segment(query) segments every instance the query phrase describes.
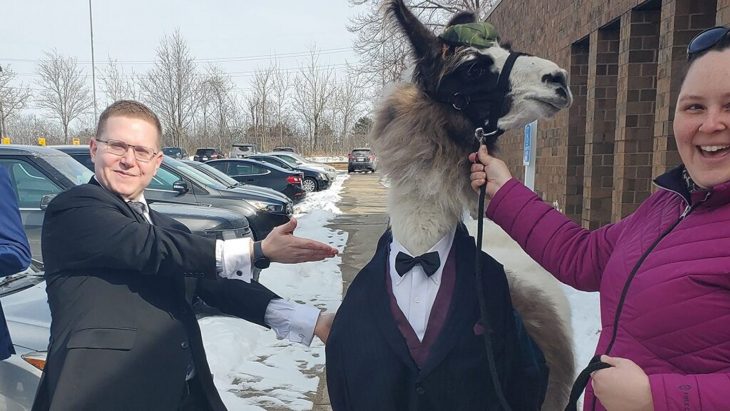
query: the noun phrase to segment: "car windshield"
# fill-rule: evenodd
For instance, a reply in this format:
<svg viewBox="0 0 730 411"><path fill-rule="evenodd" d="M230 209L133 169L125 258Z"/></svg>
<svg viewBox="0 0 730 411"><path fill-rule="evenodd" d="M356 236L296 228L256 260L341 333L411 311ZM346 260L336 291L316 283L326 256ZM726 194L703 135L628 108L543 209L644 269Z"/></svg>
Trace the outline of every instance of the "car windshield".
<svg viewBox="0 0 730 411"><path fill-rule="evenodd" d="M163 160L181 173L200 184L215 189L226 189L228 187L217 180L211 177L189 165L179 161L167 157Z"/></svg>
<svg viewBox="0 0 730 411"><path fill-rule="evenodd" d="M252 156L251 158L254 160L259 161L278 166L286 170L290 171L294 171L295 169L291 167L289 163L275 156Z"/></svg>
<svg viewBox="0 0 730 411"><path fill-rule="evenodd" d="M214 153L215 150L213 149L198 149L196 152L197 155L203 155L208 156Z"/></svg>
<svg viewBox="0 0 730 411"><path fill-rule="evenodd" d="M39 261L33 260L31 266L27 269L19 273L0 278L0 298L31 287L43 281L44 280L43 265Z"/></svg>
<svg viewBox="0 0 730 411"><path fill-rule="evenodd" d="M242 184L240 183L223 172L207 164L202 163L198 162L187 162L183 163L192 167L227 186L227 188L233 187Z"/></svg>
<svg viewBox="0 0 730 411"><path fill-rule="evenodd" d="M305 163L305 161L302 157L300 160L297 155L293 154L283 154L277 153L273 155L285 161L292 166L301 165Z"/></svg>
<svg viewBox="0 0 730 411"><path fill-rule="evenodd" d="M76 185L88 183L93 175L91 171L79 162L67 154L59 155L44 155L43 159Z"/></svg>
<svg viewBox="0 0 730 411"><path fill-rule="evenodd" d="M167 148L163 148L162 150L165 155L174 155L182 153L180 148L176 148L168 147Z"/></svg>
<svg viewBox="0 0 730 411"><path fill-rule="evenodd" d="M353 150L352 155L355 156L366 157L371 155L371 151L369 150Z"/></svg>

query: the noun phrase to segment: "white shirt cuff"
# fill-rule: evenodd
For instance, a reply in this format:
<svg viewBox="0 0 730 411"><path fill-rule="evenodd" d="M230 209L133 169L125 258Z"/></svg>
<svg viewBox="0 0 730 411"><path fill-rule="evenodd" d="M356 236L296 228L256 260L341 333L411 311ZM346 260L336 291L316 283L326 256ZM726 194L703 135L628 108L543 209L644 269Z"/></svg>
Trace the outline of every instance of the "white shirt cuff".
<svg viewBox="0 0 730 411"><path fill-rule="evenodd" d="M320 314L320 310L310 305L295 303L281 299L272 299L267 307L264 318L265 323L271 327L275 332L278 339L287 339L292 342L299 343L309 346L313 340L315 327Z"/></svg>
<svg viewBox="0 0 730 411"><path fill-rule="evenodd" d="M216 240L216 266L220 277L230 279L235 279L250 282L253 277L250 250L250 244L251 240L248 238L239 238L224 241L220 240Z"/></svg>

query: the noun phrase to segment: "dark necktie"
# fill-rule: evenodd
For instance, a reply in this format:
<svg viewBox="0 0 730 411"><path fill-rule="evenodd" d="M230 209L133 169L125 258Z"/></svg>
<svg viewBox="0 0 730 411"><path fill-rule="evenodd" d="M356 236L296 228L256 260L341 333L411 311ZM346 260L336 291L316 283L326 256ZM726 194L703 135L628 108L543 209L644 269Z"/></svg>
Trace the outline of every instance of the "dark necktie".
<svg viewBox="0 0 730 411"><path fill-rule="evenodd" d="M139 214L146 220L145 214L146 208L146 204L142 202L136 201L129 201L128 203L131 208L136 212Z"/></svg>
<svg viewBox="0 0 730 411"><path fill-rule="evenodd" d="M397 273L402 277L416 265L420 264L426 275L430 277L434 273L435 273L440 266L440 259L437 252L433 251L416 257L412 257L402 252L399 252L396 257L395 266Z"/></svg>

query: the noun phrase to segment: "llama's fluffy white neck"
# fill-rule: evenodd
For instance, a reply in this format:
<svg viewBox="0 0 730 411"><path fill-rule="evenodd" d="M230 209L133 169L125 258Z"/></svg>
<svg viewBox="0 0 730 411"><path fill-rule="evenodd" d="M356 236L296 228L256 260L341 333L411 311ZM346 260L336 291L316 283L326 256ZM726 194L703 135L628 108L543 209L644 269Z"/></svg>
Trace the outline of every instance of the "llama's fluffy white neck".
<svg viewBox="0 0 730 411"><path fill-rule="evenodd" d="M461 221L463 207L458 202L450 201L439 195L431 196L425 196L412 186L410 187L399 184L395 184L390 187L388 202L388 208L393 235L404 247L415 255L423 254L431 248L441 239L451 231L453 227Z"/></svg>

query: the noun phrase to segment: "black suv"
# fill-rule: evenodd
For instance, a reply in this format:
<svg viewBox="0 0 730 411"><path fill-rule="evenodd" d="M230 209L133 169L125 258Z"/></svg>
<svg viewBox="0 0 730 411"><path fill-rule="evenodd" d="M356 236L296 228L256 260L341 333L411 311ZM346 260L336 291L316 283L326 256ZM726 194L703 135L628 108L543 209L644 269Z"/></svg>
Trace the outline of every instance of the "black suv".
<svg viewBox="0 0 730 411"><path fill-rule="evenodd" d="M370 148L354 148L348 156L348 173L362 170L375 172L377 168L377 161L375 155Z"/></svg>
<svg viewBox="0 0 730 411"><path fill-rule="evenodd" d="M203 162L215 159L219 159L225 157L221 151L217 149L213 148L198 148L195 153L193 160Z"/></svg>
<svg viewBox="0 0 730 411"><path fill-rule="evenodd" d="M163 146L162 151L164 154L173 158L180 159L187 159L188 155L185 149L180 147L164 147Z"/></svg>
<svg viewBox="0 0 730 411"><path fill-rule="evenodd" d="M33 258L42 261L41 250L41 231L46 207L52 198L59 193L76 185L88 183L94 173L66 154L55 149L36 146L0 145L0 165L8 169L17 198L25 230L31 246ZM175 219L184 224L194 233L218 239L226 239L252 236L247 219L228 210L215 208L173 204L150 203L150 208ZM88 147L80 146L70 146L86 150L88 155Z"/></svg>

